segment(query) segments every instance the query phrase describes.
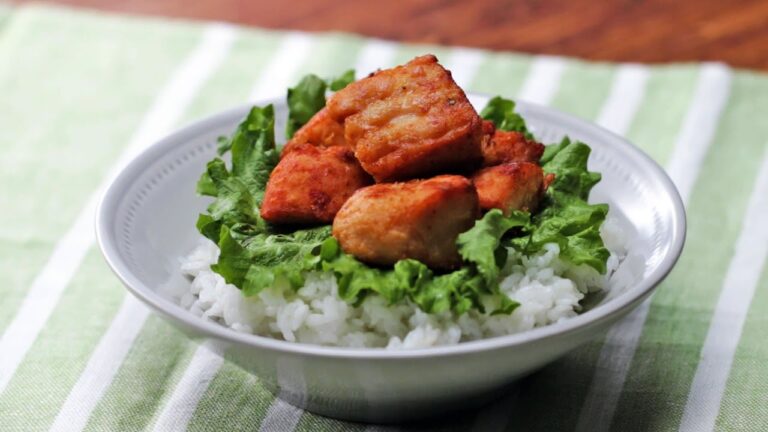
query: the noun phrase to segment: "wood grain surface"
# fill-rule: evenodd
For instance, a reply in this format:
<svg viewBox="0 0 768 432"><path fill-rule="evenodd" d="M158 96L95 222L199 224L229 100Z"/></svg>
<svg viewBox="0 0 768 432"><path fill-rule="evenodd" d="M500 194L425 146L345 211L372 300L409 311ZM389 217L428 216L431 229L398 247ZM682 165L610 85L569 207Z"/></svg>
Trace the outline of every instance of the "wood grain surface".
<svg viewBox="0 0 768 432"><path fill-rule="evenodd" d="M173 17L219 20L270 28L312 30L338 30L402 41L436 43L535 53L559 54L597 60L655 62L719 60L738 67L768 70L768 0L727 1L723 0L614 0L610 1L592 0L555 1L547 0L419 0L409 1L383 0L372 2L353 0L222 0L218 1L152 0L58 0L59 3L112 11Z"/></svg>

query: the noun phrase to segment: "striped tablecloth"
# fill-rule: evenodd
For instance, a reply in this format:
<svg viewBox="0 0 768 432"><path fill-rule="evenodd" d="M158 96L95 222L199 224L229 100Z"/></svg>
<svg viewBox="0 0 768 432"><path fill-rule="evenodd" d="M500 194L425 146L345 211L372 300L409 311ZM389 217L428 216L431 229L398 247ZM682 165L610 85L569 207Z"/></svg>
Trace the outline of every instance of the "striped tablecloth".
<svg viewBox="0 0 768 432"><path fill-rule="evenodd" d="M280 95L306 71L329 77L351 67L364 71L405 61L419 53L434 52L465 88L546 104L594 121L629 138L665 166L679 188L689 212L688 242L678 265L650 300L607 334L522 381L515 393L480 411L420 427L441 430L686 430L768 430L768 279L765 268L768 229L768 77L714 63L661 66L591 63L556 57L530 56L446 47L402 45L341 34L280 33L213 23L193 23L131 18L36 6L0 9L0 431L65 430L385 430L389 428L346 423L309 414L274 399L257 380L202 346L197 346L130 297L104 263L93 241L93 203L113 170L130 156L186 122L247 101Z"/></svg>

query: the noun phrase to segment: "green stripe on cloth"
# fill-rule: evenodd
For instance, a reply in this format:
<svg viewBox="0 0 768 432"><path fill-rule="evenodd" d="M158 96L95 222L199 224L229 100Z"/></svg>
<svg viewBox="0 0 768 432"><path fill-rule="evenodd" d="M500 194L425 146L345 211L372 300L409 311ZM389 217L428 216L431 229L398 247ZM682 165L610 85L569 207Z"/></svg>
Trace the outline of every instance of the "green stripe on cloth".
<svg viewBox="0 0 768 432"><path fill-rule="evenodd" d="M633 143L638 146L660 164L665 165L669 159L681 126L692 99L698 73L697 68L690 66L675 66L671 67L659 67L654 69L647 86L645 100L638 112L627 134L627 138Z"/></svg>
<svg viewBox="0 0 768 432"><path fill-rule="evenodd" d="M99 430L122 429L129 425L134 428L143 428L150 424L157 408L173 389L184 371L195 349L195 345L165 322L153 317L149 320L141 331L112 384L95 410L88 424L88 430ZM280 39L279 34L264 32L252 32L252 34L241 34L232 51L215 73L200 91L184 115L184 123L201 116L244 103L255 79L274 53Z"/></svg>
<svg viewBox="0 0 768 432"><path fill-rule="evenodd" d="M331 431L336 430L342 430L350 432L355 431L363 432L366 428L366 424L362 424L343 421L312 414L312 413L305 412L295 429L296 432L311 432L321 430L327 430Z"/></svg>
<svg viewBox="0 0 768 432"><path fill-rule="evenodd" d="M82 308L78 308L81 310L76 309L70 309L68 315L73 317L79 313L87 313L87 306ZM198 70L188 69L192 71L191 74L185 72L184 76L183 74L184 79L192 78L195 73L197 73ZM124 298L125 294L123 290L118 286L116 290L116 294L120 296L120 298ZM191 39L196 41L200 39L199 36L193 33L189 33L192 37ZM163 111L159 116L164 116L167 114ZM71 396L67 399L68 403L72 398ZM83 352L85 353L89 353L92 351L90 350ZM109 324L109 320L105 320L105 323ZM173 107L169 106L167 107L172 110ZM87 420L87 417L82 419L83 421ZM55 405L51 404L52 409ZM85 269L81 268L81 272ZM105 276L105 278L109 278L109 276ZM215 33L210 33L211 36ZM102 268L104 263L101 263ZM176 103L175 101L172 103ZM90 367L90 361L89 364ZM95 253L95 248L94 251ZM103 342L103 337L102 340ZM109 383L104 383L107 384Z"/></svg>
<svg viewBox="0 0 768 432"><path fill-rule="evenodd" d="M151 423L158 401L162 399L165 393L173 388L194 350L195 346L183 334L158 317L151 316L133 344L132 348L108 390L94 410L85 430L92 431L115 430L141 430Z"/></svg>
<svg viewBox="0 0 768 432"><path fill-rule="evenodd" d="M162 81L196 41L188 27L171 27L155 22L124 20L119 18L34 7L15 10L0 38L0 113L0 141L3 147L3 156L0 160L0 184L14 186L0 195L0 235L3 250L15 249L26 253L6 253L0 261L0 282L4 295L0 307L0 332L8 325L33 279L44 264L57 240L62 236L108 169L156 93ZM165 43L157 45L156 38L161 38Z"/></svg>
<svg viewBox="0 0 768 432"><path fill-rule="evenodd" d="M266 390L256 377L241 369L232 363L226 362L210 384L205 396L201 399L189 424L189 431L208 431L213 432L225 430L257 430L273 400L273 395Z"/></svg>
<svg viewBox="0 0 768 432"><path fill-rule="evenodd" d="M765 332L768 327L768 266L764 262L763 270L747 320L744 327L740 343L735 356L734 362L716 425L718 430L768 430L768 368L765 363L768 356L768 344L766 344Z"/></svg>
<svg viewBox="0 0 768 432"><path fill-rule="evenodd" d="M608 94L615 69L615 67L602 64L593 64L574 61L569 61L561 81L561 85L555 97L551 103L551 106L583 118L594 119L597 115Z"/></svg>
<svg viewBox="0 0 768 432"><path fill-rule="evenodd" d="M6 389L0 396L0 414L3 430L46 430L57 415L59 408L82 371L92 351L117 309L124 295L120 282L116 280L104 263L100 253L94 249L88 255L82 265L81 270L64 293L55 311Z"/></svg>
<svg viewBox="0 0 768 432"><path fill-rule="evenodd" d="M185 114L183 123L190 122L226 109L245 104L253 82L259 75L278 47L280 39L279 33L253 30L242 30L230 53L217 72L202 89Z"/></svg>
<svg viewBox="0 0 768 432"><path fill-rule="evenodd" d="M0 32L2 32L4 25L7 21L7 19L11 14L13 10L13 7L9 4L4 3L0 2Z"/></svg>
<svg viewBox="0 0 768 432"><path fill-rule="evenodd" d="M36 382L32 379L24 379L26 366L36 364L32 361L36 356L48 354L52 351L68 352L68 359L62 372L73 371L68 375L61 373L62 376L71 376L71 380L59 379L57 392L46 392L46 397L37 399L44 402L45 406L36 410L35 418L42 422L50 422L57 413L58 409L89 357L98 338L86 339L88 332L78 333L78 329L72 329L67 336L54 339L46 338L46 332L42 334L27 356L30 360L24 363L17 376L25 383L19 385L36 391L46 391L45 382ZM64 292L64 296L51 318L50 324L60 320L73 324L88 324L72 317L84 315L89 316L99 311L110 297L119 300L125 298L125 292L119 285L112 283L114 279L100 258L96 260L98 270L103 272L98 281L90 280L91 285L111 288L110 293L101 293L92 289L90 295L97 294L92 298L98 302L66 302L65 300L76 287L72 286ZM112 37L113 29L100 41L116 48L125 58L112 59L108 57L100 60L119 64L125 62L124 68L135 69L134 62L143 61L144 57L138 51L155 54L156 50L148 49L156 44L143 35L153 27L141 21L129 21L121 25L125 28L128 23L130 32L118 28L117 35L133 42L139 42L138 46L131 46L125 43L123 49L118 42L123 42ZM176 27L172 32L166 29L159 33L168 39L168 45L159 51L158 56L166 59L168 66L175 66L186 52L198 41L199 35L195 33L196 28L185 25ZM159 74L143 82L143 88L136 92L136 97L142 97L144 93L153 97L159 91L155 86L158 79L163 80L167 72L161 69L146 67L146 71ZM116 144L125 144L127 138L123 136L105 143L96 141L91 137L84 137L83 142L97 149L92 152L98 156L100 149L107 149ZM115 311L111 309L112 314L101 316L97 326L92 326L88 331L96 331L93 336L101 336ZM125 82L120 82L121 72L109 69L109 73L116 81L109 87L122 87L130 91L134 89ZM91 272L92 263L87 262L80 269L74 280L84 277ZM24 401L22 397L16 397L14 381L3 396L18 401ZM68 341L69 351L56 349L55 342L59 340ZM103 161L100 168L109 167L108 161ZM130 99L132 94L126 94L118 98ZM130 107L129 103L123 102L126 111ZM98 180L99 175L93 175L91 181ZM157 58L149 57L148 61L157 62ZM34 376L44 379L45 374L37 374ZM91 254L98 256L97 251L93 248ZM72 167L78 167L77 163L68 163ZM91 185L88 192L92 191L96 185ZM84 39L91 39L86 32ZM147 110L145 105L139 111ZM82 154L91 150L83 149ZM81 116L89 117L87 112ZM117 90L113 94L121 95ZM77 124L74 118L71 123ZM166 65L165 61L158 64ZM114 154L108 159L114 159ZM87 126L92 123L84 122ZM31 402L28 406L34 406ZM128 76L122 77L127 80Z"/></svg>
<svg viewBox="0 0 768 432"><path fill-rule="evenodd" d="M362 42L360 38L347 35L330 33L316 36L316 44L313 48L310 55L303 62L298 72L293 75L294 81L297 82L303 75L312 73L324 78L334 77L353 67L356 58L362 46Z"/></svg>
<svg viewBox="0 0 768 432"><path fill-rule="evenodd" d="M486 56L484 61L481 65L472 83L469 87L472 91L494 95L501 95L508 98L513 97L518 93L528 70L530 67L530 58L518 55L502 53L491 53Z"/></svg>
<svg viewBox="0 0 768 432"><path fill-rule="evenodd" d="M724 113L714 142L704 162L688 208L688 238L686 247L676 267L655 295L644 331L617 410L613 427L657 430L677 427L699 357L700 352L722 281L732 255L734 244L766 142L768 122L755 122L756 102L768 100L768 79L738 72L734 77L730 101ZM655 415L664 410L665 416Z"/></svg>

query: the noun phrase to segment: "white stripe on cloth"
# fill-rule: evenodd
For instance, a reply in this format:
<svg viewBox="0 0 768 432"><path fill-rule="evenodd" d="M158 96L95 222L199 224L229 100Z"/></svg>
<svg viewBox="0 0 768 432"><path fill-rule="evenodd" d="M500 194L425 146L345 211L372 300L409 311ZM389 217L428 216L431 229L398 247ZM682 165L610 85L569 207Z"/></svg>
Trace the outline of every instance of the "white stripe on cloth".
<svg viewBox="0 0 768 432"><path fill-rule="evenodd" d="M149 313L149 309L132 296L127 295L114 319L92 354L78 380L71 390L52 425L50 431L79 431L84 428L92 411L113 379L139 332Z"/></svg>
<svg viewBox="0 0 768 432"><path fill-rule="evenodd" d="M156 421L154 431L186 430L187 426L193 415L198 404L223 362L222 350L209 340L208 342L199 345L189 365Z"/></svg>
<svg viewBox="0 0 768 432"><path fill-rule="evenodd" d="M276 397L273 403L270 407L259 429L262 432L285 432L294 430L303 414L303 410L288 403L277 397Z"/></svg>
<svg viewBox="0 0 768 432"><path fill-rule="evenodd" d="M702 68L689 109L675 143L675 147L667 168L668 173L677 186L684 203L688 202L692 188L704 159L714 137L718 123L729 96L731 83L731 71L721 64L705 64ZM576 431L609 431L616 408L650 308L651 297L625 318L613 326L608 332L597 361L596 369L577 423Z"/></svg>
<svg viewBox="0 0 768 432"><path fill-rule="evenodd" d="M592 431L608 431L622 390L631 359L632 359L647 315L650 299L648 299L621 321L610 329L606 335L605 340L597 361L595 374L592 379L579 416L576 427L575 432Z"/></svg>
<svg viewBox="0 0 768 432"><path fill-rule="evenodd" d="M397 50L397 44L387 41L371 39L366 44L361 51L354 67L356 72L356 78L360 79L379 69L391 67Z"/></svg>
<svg viewBox="0 0 768 432"><path fill-rule="evenodd" d="M538 104L545 105L549 104L554 97L559 87L560 81L566 65L566 60L560 57L546 56L537 56L533 62L525 80L518 95L518 99Z"/></svg>
<svg viewBox="0 0 768 432"><path fill-rule="evenodd" d="M689 110L683 124L683 128L678 138L672 154L667 166L667 171L674 182L683 200L687 203L702 164L715 135L719 119L729 97L732 75L731 71L727 66L717 63L708 63L702 67L701 75L695 92L694 105L695 109Z"/></svg>
<svg viewBox="0 0 768 432"><path fill-rule="evenodd" d="M736 245L734 255L729 265L701 353L699 362L686 403L680 426L680 431L707 431L714 430L722 399L746 318L768 253L768 224L765 219L768 214L768 154L765 154L744 218Z"/></svg>
<svg viewBox="0 0 768 432"><path fill-rule="evenodd" d="M303 372L303 368L301 362L293 358L286 358L276 365L277 369L277 380L279 391L261 424L260 431L265 432L284 432L293 431L298 424L304 412L301 408L296 407L281 399L279 394L287 390L303 399L297 401L300 406L306 401L307 393Z"/></svg>
<svg viewBox="0 0 768 432"><path fill-rule="evenodd" d="M544 105L549 105L559 89L563 71L565 66L565 60L557 57L543 56L536 58L528 71L523 85L518 95L519 99ZM508 404L496 403L480 411L475 420L472 430L479 432L504 431L507 421L507 415L511 408ZM493 422L485 422L485 418L499 419L504 417L505 421ZM518 399L514 398L508 399L513 402Z"/></svg>
<svg viewBox="0 0 768 432"><path fill-rule="evenodd" d="M484 54L480 51L475 49L461 48L454 48L443 64L445 68L450 71L454 80L459 86L463 88L470 85L478 70L484 58Z"/></svg>
<svg viewBox="0 0 768 432"><path fill-rule="evenodd" d="M4 391L24 357L36 339L56 305L63 291L76 272L87 251L94 242L93 217L99 195L93 195L72 226L56 245L46 264L34 280L15 316L0 338L0 394Z"/></svg>
<svg viewBox="0 0 768 432"><path fill-rule="evenodd" d="M5 388L58 302L59 298L79 267L88 250L94 242L93 217L99 197L109 182L104 182L88 200L86 205L70 228L57 244L50 258L32 284L16 315L0 339L0 393ZM129 161L146 146L166 133L177 119L198 89L222 60L234 40L235 32L233 27L214 23L206 29L202 40L185 62L175 71L169 82L143 119L141 124L108 176L109 180Z"/></svg>
<svg viewBox="0 0 768 432"><path fill-rule="evenodd" d="M294 32L285 35L274 57L261 73L260 78L250 93L248 100L252 102L267 99L280 97L285 95L288 87L294 84L292 80L296 72L309 54L314 40L309 34Z"/></svg>
<svg viewBox="0 0 768 432"><path fill-rule="evenodd" d="M117 169L127 160L167 132L178 120L195 95L225 58L234 41L236 34L234 27L221 24L213 24L206 27L199 44L176 70L153 104L117 165ZM85 425L91 412L112 380L147 317L148 309L131 296L126 296L121 307L91 356L82 374L70 392L54 422L51 430L81 430ZM93 231L91 224L93 213L80 214L87 222L76 221L75 226L85 226L88 232ZM82 260L82 256L73 264L76 268ZM98 190L103 190L108 183L104 183ZM69 280L59 282L66 286Z"/></svg>
<svg viewBox="0 0 768 432"><path fill-rule="evenodd" d="M597 124L619 135L626 134L645 96L646 86L649 75L649 69L645 66L634 64L628 64L619 66L608 97L604 103L597 118Z"/></svg>

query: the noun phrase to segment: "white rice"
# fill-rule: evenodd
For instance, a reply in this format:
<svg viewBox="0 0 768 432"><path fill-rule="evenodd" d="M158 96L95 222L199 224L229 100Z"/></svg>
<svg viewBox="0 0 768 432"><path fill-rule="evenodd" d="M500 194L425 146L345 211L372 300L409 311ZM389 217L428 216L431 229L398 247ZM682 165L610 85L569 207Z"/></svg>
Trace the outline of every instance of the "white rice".
<svg viewBox="0 0 768 432"><path fill-rule="evenodd" d="M546 245L545 250L534 256L526 257L511 250L500 285L502 292L521 304L512 314L491 316L474 310L459 316L450 312L432 315L424 313L412 303L388 305L384 299L375 295L368 295L359 307L355 307L338 298L336 281L331 273L312 273L307 275L305 285L296 291L280 285L265 290L253 297L245 297L235 286L228 284L209 267L217 261L219 251L215 244L205 239L191 254L182 260L181 271L192 279L188 290L178 298L180 304L195 314L240 332L251 333L293 342L349 347L382 347L388 349L408 349L455 344L466 341L516 333L571 318L581 309L579 303L588 292L606 289L609 278L626 252L622 231L615 222L607 221L600 232L612 253L608 261L608 272L603 276L589 266L574 267L559 259L559 247L555 244Z"/></svg>

